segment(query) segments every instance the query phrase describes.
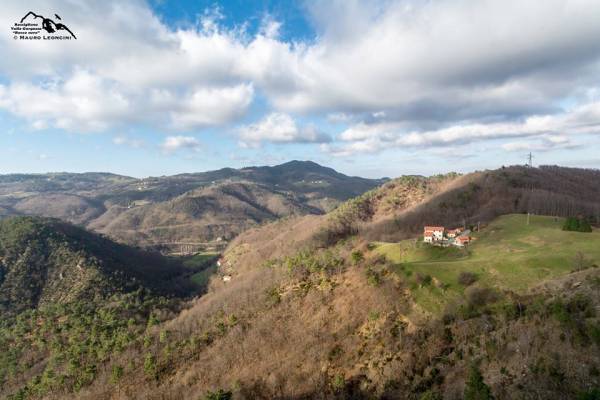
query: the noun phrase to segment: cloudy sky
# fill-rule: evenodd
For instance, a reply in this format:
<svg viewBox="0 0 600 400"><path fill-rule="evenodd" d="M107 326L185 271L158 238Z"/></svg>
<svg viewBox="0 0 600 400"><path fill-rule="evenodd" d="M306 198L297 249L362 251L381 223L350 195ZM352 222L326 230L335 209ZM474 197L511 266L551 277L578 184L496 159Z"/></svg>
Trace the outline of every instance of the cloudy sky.
<svg viewBox="0 0 600 400"><path fill-rule="evenodd" d="M349 174L374 177L475 170L525 162L525 155L532 151L535 163L600 168L600 2L595 0L475 0L289 1L119 0L91 1L67 0L23 1L3 0L0 26L0 173L62 171L109 171L138 177L254 165L276 164L293 159L310 159ZM14 40L10 27L30 10L49 17L59 14L78 40L34 41Z"/></svg>

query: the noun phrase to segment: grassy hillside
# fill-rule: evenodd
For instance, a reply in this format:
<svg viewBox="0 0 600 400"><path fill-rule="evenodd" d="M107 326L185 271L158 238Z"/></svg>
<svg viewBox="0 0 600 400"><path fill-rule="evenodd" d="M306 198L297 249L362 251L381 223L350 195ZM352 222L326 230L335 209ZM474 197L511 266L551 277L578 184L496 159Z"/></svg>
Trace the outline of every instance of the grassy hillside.
<svg viewBox="0 0 600 400"><path fill-rule="evenodd" d="M514 214L500 217L478 232L473 233L474 241L466 250L454 248L439 248L411 239L395 243L377 243L377 252L386 256L395 266L395 271L414 280L413 291L418 303L430 311L440 311L449 301L458 298L464 291L465 287L458 282L459 275L464 272L475 273L478 284L521 293L532 287L550 279L580 268L600 264L600 232L587 233L569 232L561 230L564 219L544 216L531 216L527 226L527 215ZM417 280L428 276L434 279L434 283L427 285L418 284Z"/></svg>

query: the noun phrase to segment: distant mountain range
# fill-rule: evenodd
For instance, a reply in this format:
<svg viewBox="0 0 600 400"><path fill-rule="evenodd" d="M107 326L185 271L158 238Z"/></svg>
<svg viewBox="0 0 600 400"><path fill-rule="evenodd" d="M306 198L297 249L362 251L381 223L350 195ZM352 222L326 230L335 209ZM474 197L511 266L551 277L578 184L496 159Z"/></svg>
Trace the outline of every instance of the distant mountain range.
<svg viewBox="0 0 600 400"><path fill-rule="evenodd" d="M107 235L119 241L140 246L166 246L184 243L199 244L212 242L219 239L224 243L249 227L283 217L325 213L344 201L382 184L386 179L368 179L347 176L309 161L293 161L273 167L251 167L239 169L226 168L214 171L139 179L107 173L79 173L17 174L0 176L0 217L14 215L33 215L58 218Z"/></svg>

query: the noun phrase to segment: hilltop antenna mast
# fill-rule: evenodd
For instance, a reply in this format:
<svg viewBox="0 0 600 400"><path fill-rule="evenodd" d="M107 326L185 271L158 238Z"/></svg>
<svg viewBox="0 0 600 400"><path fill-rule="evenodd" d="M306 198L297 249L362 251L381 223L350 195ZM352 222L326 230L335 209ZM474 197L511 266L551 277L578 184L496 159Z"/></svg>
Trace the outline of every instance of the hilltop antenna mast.
<svg viewBox="0 0 600 400"><path fill-rule="evenodd" d="M533 167L533 156L531 152L529 152L528 156L527 154L527 159L528 161L526 165L529 167Z"/></svg>

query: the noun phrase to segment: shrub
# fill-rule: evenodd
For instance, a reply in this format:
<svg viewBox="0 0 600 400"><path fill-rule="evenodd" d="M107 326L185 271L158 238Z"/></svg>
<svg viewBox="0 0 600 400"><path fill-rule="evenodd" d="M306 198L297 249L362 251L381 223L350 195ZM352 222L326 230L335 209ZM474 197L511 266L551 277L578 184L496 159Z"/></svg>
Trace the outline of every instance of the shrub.
<svg viewBox="0 0 600 400"><path fill-rule="evenodd" d="M336 359L340 357L344 352L342 347L338 344L337 344L329 351L328 355L328 359L331 361Z"/></svg>
<svg viewBox="0 0 600 400"><path fill-rule="evenodd" d="M278 287L273 287L271 288L266 290L266 299L268 304L273 306L279 304L281 301L281 296Z"/></svg>
<svg viewBox="0 0 600 400"><path fill-rule="evenodd" d="M119 365L113 365L111 373L111 382L115 384L120 380L123 375L123 367Z"/></svg>
<svg viewBox="0 0 600 400"><path fill-rule="evenodd" d="M432 277L431 276L427 274L418 273L415 275L415 279L416 283L422 286L426 286L430 285L432 281Z"/></svg>
<svg viewBox="0 0 600 400"><path fill-rule="evenodd" d="M597 344L600 345L600 325L589 323L587 328L588 332L587 333L591 340Z"/></svg>
<svg viewBox="0 0 600 400"><path fill-rule="evenodd" d="M591 224L584 218L580 218L570 217L566 219L562 229L566 231L587 232L592 232Z"/></svg>
<svg viewBox="0 0 600 400"><path fill-rule="evenodd" d="M490 388L486 385L480 372L478 368L475 364L470 365L469 375L465 386L464 395L464 400L488 400L493 398Z"/></svg>
<svg viewBox="0 0 600 400"><path fill-rule="evenodd" d="M431 390L429 390L425 392L419 397L419 400L442 400L443 398L443 396L438 392Z"/></svg>
<svg viewBox="0 0 600 400"><path fill-rule="evenodd" d="M230 391L225 391L221 389L217 390L219 391L211 392L210 391L201 399L204 400L228 400L232 399L232 392Z"/></svg>
<svg viewBox="0 0 600 400"><path fill-rule="evenodd" d="M343 375L339 374L334 377L332 382L332 386L335 391L339 391L343 389L345 385L345 380Z"/></svg>
<svg viewBox="0 0 600 400"><path fill-rule="evenodd" d="M511 303L504 304L501 309L502 312L506 320L514 320L519 318L522 314L523 310L523 306L518 303L513 302L509 302Z"/></svg>
<svg viewBox="0 0 600 400"><path fill-rule="evenodd" d="M592 232L592 228L588 221L586 219L582 219L579 224L579 232Z"/></svg>
<svg viewBox="0 0 600 400"><path fill-rule="evenodd" d="M360 262L364 260L364 256L362 252L359 250L354 250L353 252L352 250L351 257L352 261L355 265L360 263Z"/></svg>
<svg viewBox="0 0 600 400"><path fill-rule="evenodd" d="M458 283L466 287L470 286L471 285L477 281L477 275L471 272L468 272L464 271L459 274L457 279Z"/></svg>
<svg viewBox="0 0 600 400"><path fill-rule="evenodd" d="M168 338L169 334L167 331L163 330L161 330L159 334L159 342L162 344L166 342Z"/></svg>
<svg viewBox="0 0 600 400"><path fill-rule="evenodd" d="M370 311L368 317L370 321L377 321L380 317L380 313L376 311Z"/></svg>
<svg viewBox="0 0 600 400"><path fill-rule="evenodd" d="M158 319L154 314L153 312L152 315L151 313L148 319L147 326L148 327L150 327L158 325L160 321Z"/></svg>
<svg viewBox="0 0 600 400"><path fill-rule="evenodd" d="M379 272L373 270L373 269L369 268L366 272L367 280L368 284L372 286L379 286L381 283L381 276Z"/></svg>
<svg viewBox="0 0 600 400"><path fill-rule="evenodd" d="M156 366L156 362L154 357L152 354L148 353L145 357L144 362L144 371L147 376L152 378L156 378L156 372L157 374Z"/></svg>
<svg viewBox="0 0 600 400"><path fill-rule="evenodd" d="M485 287L469 287L465 293L468 305L474 307L483 306L487 304L492 303L498 300L498 294L493 289Z"/></svg>
<svg viewBox="0 0 600 400"><path fill-rule="evenodd" d="M598 388L594 388L587 391L581 393L577 396L577 400L600 400L600 389Z"/></svg>

